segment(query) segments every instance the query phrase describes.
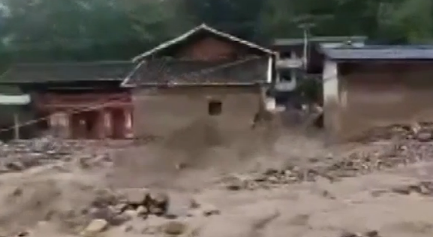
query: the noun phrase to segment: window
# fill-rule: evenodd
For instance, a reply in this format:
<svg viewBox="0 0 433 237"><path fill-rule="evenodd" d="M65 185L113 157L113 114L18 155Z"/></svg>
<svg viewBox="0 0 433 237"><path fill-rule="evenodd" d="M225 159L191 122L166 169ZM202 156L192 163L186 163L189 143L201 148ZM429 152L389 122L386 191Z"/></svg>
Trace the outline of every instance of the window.
<svg viewBox="0 0 433 237"><path fill-rule="evenodd" d="M208 114L212 116L216 116L221 114L222 112L222 105L221 101L214 100L210 100L208 103Z"/></svg>
<svg viewBox="0 0 433 237"><path fill-rule="evenodd" d="M283 70L279 72L280 76L280 82L288 82L292 81L292 70Z"/></svg>

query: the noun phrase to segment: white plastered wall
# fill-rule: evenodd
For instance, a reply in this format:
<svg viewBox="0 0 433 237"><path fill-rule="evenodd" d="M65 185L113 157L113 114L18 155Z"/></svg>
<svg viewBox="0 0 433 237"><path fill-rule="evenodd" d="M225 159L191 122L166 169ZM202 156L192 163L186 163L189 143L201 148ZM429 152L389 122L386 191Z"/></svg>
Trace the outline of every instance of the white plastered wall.
<svg viewBox="0 0 433 237"><path fill-rule="evenodd" d="M328 134L333 137L338 133L339 127L339 107L343 105L341 103L345 104L345 102L340 100L343 98L339 98L338 68L338 63L334 61L329 60L325 60L324 66L323 77L323 84L324 118L324 123L325 129Z"/></svg>

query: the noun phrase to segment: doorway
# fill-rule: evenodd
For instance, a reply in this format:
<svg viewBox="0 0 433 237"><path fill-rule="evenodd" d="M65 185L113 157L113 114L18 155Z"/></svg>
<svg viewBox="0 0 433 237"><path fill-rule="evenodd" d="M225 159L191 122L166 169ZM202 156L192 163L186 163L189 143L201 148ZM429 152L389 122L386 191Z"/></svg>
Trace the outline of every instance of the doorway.
<svg viewBox="0 0 433 237"><path fill-rule="evenodd" d="M79 139L94 139L98 137L98 127L100 119L100 113L97 112L99 111L83 111L81 112L72 114L71 123L71 128L72 138Z"/></svg>
<svg viewBox="0 0 433 237"><path fill-rule="evenodd" d="M112 122L112 138L115 139L121 139L125 138L125 128L126 118L124 109L116 108L111 110Z"/></svg>

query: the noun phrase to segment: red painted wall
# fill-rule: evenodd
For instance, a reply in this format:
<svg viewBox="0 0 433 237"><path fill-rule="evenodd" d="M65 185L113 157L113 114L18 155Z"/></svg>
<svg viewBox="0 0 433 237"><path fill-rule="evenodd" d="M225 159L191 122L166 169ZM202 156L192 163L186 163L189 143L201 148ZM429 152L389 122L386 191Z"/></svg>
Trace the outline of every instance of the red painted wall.
<svg viewBox="0 0 433 237"><path fill-rule="evenodd" d="M96 109L106 107L116 107L131 106L131 97L129 92L125 92L123 93L110 93L80 94L66 95L51 93L42 94L42 93L35 94L31 97L37 109L42 110L52 110L75 109L85 109L91 107Z"/></svg>

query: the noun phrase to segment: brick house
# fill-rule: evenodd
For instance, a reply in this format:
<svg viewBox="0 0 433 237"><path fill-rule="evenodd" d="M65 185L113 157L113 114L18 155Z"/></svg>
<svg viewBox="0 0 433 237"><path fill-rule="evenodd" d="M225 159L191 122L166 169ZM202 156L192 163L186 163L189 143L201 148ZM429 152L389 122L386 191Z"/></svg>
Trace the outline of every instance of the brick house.
<svg viewBox="0 0 433 237"><path fill-rule="evenodd" d="M326 129L333 138L345 140L355 138L371 128L395 124L409 124L415 122L433 122L433 46L365 46L357 48L331 48L322 50L326 57L323 76L324 110L324 120Z"/></svg>
<svg viewBox="0 0 433 237"><path fill-rule="evenodd" d="M172 40L166 42L149 51L135 57L133 61L139 63L136 71L123 82L123 87L133 89L134 119L134 132L137 137L152 136L166 136L187 127L191 127L195 124L212 123L222 132L235 132L251 129L251 125L255 117L265 110L265 92L272 82L274 57L273 51L224 33L203 24Z"/></svg>
<svg viewBox="0 0 433 237"><path fill-rule="evenodd" d="M93 62L79 63L75 62L16 64L3 74L0 84L18 87L24 93L31 95L31 107L37 119L44 118L38 124L38 130L50 130L60 137L66 138L91 139L113 138L120 139L132 137L132 112L133 108L129 90L119 87L121 83L134 68L135 64L128 61L105 61L101 62Z"/></svg>

